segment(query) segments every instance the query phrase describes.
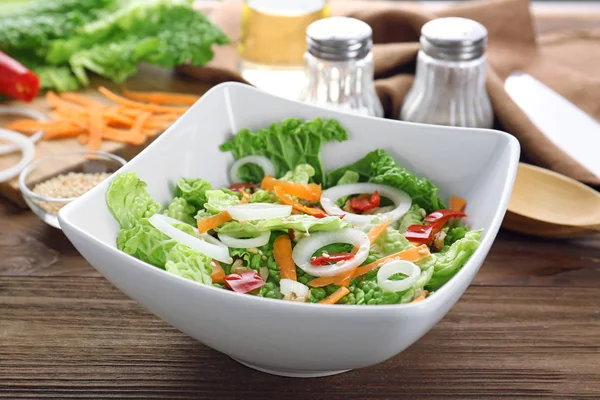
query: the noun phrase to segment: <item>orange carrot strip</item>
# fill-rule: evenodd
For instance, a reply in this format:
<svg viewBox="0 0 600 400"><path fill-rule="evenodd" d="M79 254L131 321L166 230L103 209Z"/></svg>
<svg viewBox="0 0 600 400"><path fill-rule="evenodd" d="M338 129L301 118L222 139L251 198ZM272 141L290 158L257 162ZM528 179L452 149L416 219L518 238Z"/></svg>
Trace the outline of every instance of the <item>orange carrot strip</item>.
<svg viewBox="0 0 600 400"><path fill-rule="evenodd" d="M128 144L137 145L143 144L146 140L146 136L142 134L134 133L128 130L124 130L107 127L104 127L102 135L103 139L114 141Z"/></svg>
<svg viewBox="0 0 600 400"><path fill-rule="evenodd" d="M213 283L224 283L225 273L225 272L218 261L216 260L212 260L211 264L213 265L213 271L211 275L210 276L212 280Z"/></svg>
<svg viewBox="0 0 600 400"><path fill-rule="evenodd" d="M152 113L144 111L146 112L141 113L135 120L134 124L132 125L131 130L133 132L142 134L143 133L144 125L149 117L150 117Z"/></svg>
<svg viewBox="0 0 600 400"><path fill-rule="evenodd" d="M46 101L51 107L55 108L59 108L68 110L74 113L85 112L85 108L62 99L52 91L48 91L45 97Z"/></svg>
<svg viewBox="0 0 600 400"><path fill-rule="evenodd" d="M134 124L135 120L134 118L131 118L127 116L119 114L115 112L107 112L103 114L103 116L107 121L107 123L111 124L112 123L117 123L122 125L126 127L130 127Z"/></svg>
<svg viewBox="0 0 600 400"><path fill-rule="evenodd" d="M456 196L451 196L449 204L449 208L452 210L459 211L463 211L466 205L466 200L460 197Z"/></svg>
<svg viewBox="0 0 600 400"><path fill-rule="evenodd" d="M149 129L145 128L142 132L145 136L152 137L156 136L164 131L165 130L159 129Z"/></svg>
<svg viewBox="0 0 600 400"><path fill-rule="evenodd" d="M351 270L334 276L326 277L322 277L316 278L308 282L308 285L312 287L324 287L333 284L337 286L348 286L350 282L354 276L356 268Z"/></svg>
<svg viewBox="0 0 600 400"><path fill-rule="evenodd" d="M304 184L288 182L275 179L273 177L266 175L261 184L262 189L273 191L275 186L280 186L289 195L315 202L319 201L321 197L321 186L316 184Z"/></svg>
<svg viewBox="0 0 600 400"><path fill-rule="evenodd" d="M98 91L110 100L120 105L128 107L150 111L169 113L183 114L188 108L162 106L142 103L130 100L120 96L112 92L104 87L100 86L98 89Z"/></svg>
<svg viewBox="0 0 600 400"><path fill-rule="evenodd" d="M179 118L178 114L169 113L167 114L163 114L155 115L150 118L150 121L163 122L172 122L178 119Z"/></svg>
<svg viewBox="0 0 600 400"><path fill-rule="evenodd" d="M242 197L242 199L241 199L239 204L245 204L250 202L252 196L246 191L244 190L241 191Z"/></svg>
<svg viewBox="0 0 600 400"><path fill-rule="evenodd" d="M123 96L129 99L148 102L158 104L171 104L192 105L200 98L197 96L175 93L161 92L140 92L130 91L123 88L122 91Z"/></svg>
<svg viewBox="0 0 600 400"><path fill-rule="evenodd" d="M123 107L123 106L119 108L117 112L125 116L134 118L138 116L143 110L129 108L127 107Z"/></svg>
<svg viewBox="0 0 600 400"><path fill-rule="evenodd" d="M72 126L58 127L52 129L48 129L44 131L44 139L49 140L77 136L87 131L86 130L76 125L70 125Z"/></svg>
<svg viewBox="0 0 600 400"><path fill-rule="evenodd" d="M392 222L391 221L387 221L380 224L376 225L371 228L367 234L369 238L371 245L376 241L379 236L383 233Z"/></svg>
<svg viewBox="0 0 600 400"><path fill-rule="evenodd" d="M100 149L102 138L103 133L104 123L102 115L102 109L98 107L89 107L89 136L88 149L92 151L96 151Z"/></svg>
<svg viewBox="0 0 600 400"><path fill-rule="evenodd" d="M295 264L292 257L292 249L290 237L286 234L277 237L274 242L273 255L280 272L281 279L290 279L295 281L297 280Z"/></svg>
<svg viewBox="0 0 600 400"><path fill-rule="evenodd" d="M283 204L290 205L295 209L303 212L310 215L325 215L325 211L315 208L307 207L289 198L286 193L284 189L280 186L274 187L274 191L277 196Z"/></svg>
<svg viewBox="0 0 600 400"><path fill-rule="evenodd" d="M345 296L350 293L349 289L343 286L339 288L333 293L319 302L319 304L335 304Z"/></svg>
<svg viewBox="0 0 600 400"><path fill-rule="evenodd" d="M80 94L72 92L66 92L58 95L63 99L81 106L87 107L94 106L103 106L102 104L86 97Z"/></svg>
<svg viewBox="0 0 600 400"><path fill-rule="evenodd" d="M212 229L229 221L233 218L230 215L227 211L223 211L215 215L198 220L198 227L199 233L205 233Z"/></svg>
<svg viewBox="0 0 600 400"><path fill-rule="evenodd" d="M422 295L414 299L411 303L416 303L424 300L426 298Z"/></svg>
<svg viewBox="0 0 600 400"><path fill-rule="evenodd" d="M378 269L379 267L387 262L394 260L404 260L414 262L419 260L430 255L429 248L425 245L421 245L421 246L408 249L382 258L372 263L357 268L355 272L354 277L361 276L370 272Z"/></svg>

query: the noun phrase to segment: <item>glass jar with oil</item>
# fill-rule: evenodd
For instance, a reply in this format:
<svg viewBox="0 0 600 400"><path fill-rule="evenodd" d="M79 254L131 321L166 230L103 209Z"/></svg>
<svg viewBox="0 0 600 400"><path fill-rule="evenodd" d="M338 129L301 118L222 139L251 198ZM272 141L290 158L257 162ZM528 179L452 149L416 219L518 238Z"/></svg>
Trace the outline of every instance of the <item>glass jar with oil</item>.
<svg viewBox="0 0 600 400"><path fill-rule="evenodd" d="M288 98L297 98L304 84L303 59L306 48L306 29L312 22L330 16L329 0L245 0L243 6L241 33L238 49L240 57L240 72L245 79L252 84L266 91Z"/></svg>

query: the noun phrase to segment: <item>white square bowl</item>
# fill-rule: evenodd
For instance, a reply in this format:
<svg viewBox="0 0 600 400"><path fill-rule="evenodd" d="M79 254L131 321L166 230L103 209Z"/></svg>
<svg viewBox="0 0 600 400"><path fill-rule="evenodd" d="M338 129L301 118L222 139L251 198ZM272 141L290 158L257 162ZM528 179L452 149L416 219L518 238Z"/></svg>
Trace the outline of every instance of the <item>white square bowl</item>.
<svg viewBox="0 0 600 400"><path fill-rule="evenodd" d="M515 177L520 148L516 139L504 132L417 124L345 114L282 99L242 84L225 83L210 90L158 139L118 172L136 172L148 185L148 191L156 200L166 205L172 198L177 179L181 177L204 177L217 187L227 185L227 171L234 158L228 153L221 153L217 147L241 128L258 129L285 118L335 118L348 130L350 138L347 142L326 144L323 150L323 160L327 170L356 161L369 151L379 148L387 149L400 164L418 175L427 177L441 188L442 198L455 194L468 200L468 222L473 229L484 228L481 245L462 270L438 291L422 302L404 305L368 306L331 306L280 301L239 294L186 280L127 255L116 248L116 238L119 227L106 206L105 193L109 185L107 180L60 211L59 220L63 231L89 263L127 295L170 324L203 343L253 368L278 375L306 377L323 376L376 364L396 355L418 340L446 314L467 288L484 260L495 238L506 210Z"/></svg>

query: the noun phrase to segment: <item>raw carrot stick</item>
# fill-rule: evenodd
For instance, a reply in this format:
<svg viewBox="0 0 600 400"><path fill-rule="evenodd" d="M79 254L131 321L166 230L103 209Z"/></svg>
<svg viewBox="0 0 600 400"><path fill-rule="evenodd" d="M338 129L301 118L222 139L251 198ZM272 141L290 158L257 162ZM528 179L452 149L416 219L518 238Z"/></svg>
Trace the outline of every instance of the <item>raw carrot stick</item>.
<svg viewBox="0 0 600 400"><path fill-rule="evenodd" d="M463 211L466 205L466 200L460 197L456 196L451 196L449 204L449 208L452 210L459 211Z"/></svg>
<svg viewBox="0 0 600 400"><path fill-rule="evenodd" d="M179 117L179 115L171 113L166 113L168 114L163 114L155 115L150 118L150 121L155 122L159 121L160 122L171 122L177 120Z"/></svg>
<svg viewBox="0 0 600 400"><path fill-rule="evenodd" d="M129 99L148 102L158 104L169 104L192 105L200 98L198 96L174 93L162 92L140 92L130 91L123 88L122 91L123 96Z"/></svg>
<svg viewBox="0 0 600 400"><path fill-rule="evenodd" d="M319 302L319 304L335 304L345 296L350 293L349 289L343 286L339 288L333 293Z"/></svg>
<svg viewBox="0 0 600 400"><path fill-rule="evenodd" d="M76 125L71 125L69 126L59 127L46 129L44 132L44 139L48 140L64 138L77 136L87 131L86 130Z"/></svg>
<svg viewBox="0 0 600 400"><path fill-rule="evenodd" d="M351 270L334 276L328 277L322 277L316 278L308 282L308 285L312 287L324 287L333 284L337 286L348 286L351 280L354 276L356 268Z"/></svg>
<svg viewBox="0 0 600 400"><path fill-rule="evenodd" d="M51 107L64 109L74 112L72 113L85 112L85 108L62 99L52 91L47 91L45 98L47 102Z"/></svg>
<svg viewBox="0 0 600 400"><path fill-rule="evenodd" d="M124 130L108 127L104 127L102 138L108 140L129 144L138 145L142 144L146 141L146 137L142 134L134 133L128 130Z"/></svg>
<svg viewBox="0 0 600 400"><path fill-rule="evenodd" d="M274 191L277 196L283 204L290 205L295 209L303 212L310 215L317 216L324 216L326 215L324 211L320 209L315 208L307 207L289 198L287 194L284 189L280 186L275 186Z"/></svg>
<svg viewBox="0 0 600 400"><path fill-rule="evenodd" d="M243 190L241 191L242 197L242 199L241 199L239 204L244 204L249 203L252 197L247 191Z"/></svg>
<svg viewBox="0 0 600 400"><path fill-rule="evenodd" d="M92 151L96 151L100 149L103 133L104 123L102 115L102 109L98 107L89 107L89 136L88 149Z"/></svg>
<svg viewBox="0 0 600 400"><path fill-rule="evenodd" d="M278 180L268 175L263 178L260 188L272 191L275 186L279 186L289 195L315 202L319 202L321 195L321 186L316 184L302 184Z"/></svg>
<svg viewBox="0 0 600 400"><path fill-rule="evenodd" d="M414 299L411 303L416 303L424 300L426 298L422 295Z"/></svg>
<svg viewBox="0 0 600 400"><path fill-rule="evenodd" d="M80 94L72 92L66 92L58 95L65 100L69 101L78 105L86 107L95 106L102 106L102 104L86 97Z"/></svg>
<svg viewBox="0 0 600 400"><path fill-rule="evenodd" d="M103 114L103 116L107 122L107 123L112 124L117 123L122 125L126 127L130 127L134 124L135 120L135 119L118 113L116 112L107 112Z"/></svg>
<svg viewBox="0 0 600 400"><path fill-rule="evenodd" d="M118 110L117 112L125 116L134 118L138 116L142 111L142 110L121 106Z"/></svg>
<svg viewBox="0 0 600 400"><path fill-rule="evenodd" d="M225 273L225 272L218 261L216 260L212 260L211 264L213 267L213 271L211 275L210 276L212 280L213 283L224 283Z"/></svg>
<svg viewBox="0 0 600 400"><path fill-rule="evenodd" d="M379 236L383 233L392 222L391 221L387 221L380 224L376 225L371 228L367 234L369 238L371 245L376 241Z"/></svg>
<svg viewBox="0 0 600 400"><path fill-rule="evenodd" d="M210 230L231 220L232 218L227 211L223 211L215 215L198 220L198 229L200 233L205 233Z"/></svg>
<svg viewBox="0 0 600 400"><path fill-rule="evenodd" d="M297 280L295 264L292 257L292 249L290 237L286 234L277 237L274 242L273 255L280 272L281 279L290 279L295 281Z"/></svg>
<svg viewBox="0 0 600 400"><path fill-rule="evenodd" d="M142 134L143 132L144 126L149 117L153 114L149 112L146 111L142 113L137 117L136 117L135 121L131 128L132 133L133 132Z"/></svg>
<svg viewBox="0 0 600 400"><path fill-rule="evenodd" d="M379 267L387 262L394 260L404 260L414 262L419 260L430 255L429 249L426 244L421 246L408 249L382 258L372 263L357 268L353 277L357 277L378 269Z"/></svg>
<svg viewBox="0 0 600 400"><path fill-rule="evenodd" d="M112 92L104 87L100 86L98 89L98 91L110 100L120 105L132 108L140 109L148 111L152 111L168 113L173 113L182 114L187 111L187 107L172 107L156 105L142 103L130 100L120 96Z"/></svg>

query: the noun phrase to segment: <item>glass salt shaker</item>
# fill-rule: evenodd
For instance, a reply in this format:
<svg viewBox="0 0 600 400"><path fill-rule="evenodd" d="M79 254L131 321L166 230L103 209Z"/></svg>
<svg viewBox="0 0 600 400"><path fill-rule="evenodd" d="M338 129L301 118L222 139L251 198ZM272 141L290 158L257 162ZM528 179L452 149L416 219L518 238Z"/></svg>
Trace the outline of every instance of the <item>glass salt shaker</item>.
<svg viewBox="0 0 600 400"><path fill-rule="evenodd" d="M304 58L305 62L306 85L299 98L303 102L315 105L347 112L379 117L383 117L383 109L375 90L373 75L373 56L371 52L372 42L372 29L368 24L356 19L344 17L332 17L313 22L307 29L307 51Z"/></svg>
<svg viewBox="0 0 600 400"><path fill-rule="evenodd" d="M418 54L415 81L404 101L399 118L406 121L442 125L484 128L491 128L493 124L493 113L490 101L485 88L487 31L484 26L475 21L463 18L439 18L425 24L422 29L420 38L421 48Z"/></svg>

